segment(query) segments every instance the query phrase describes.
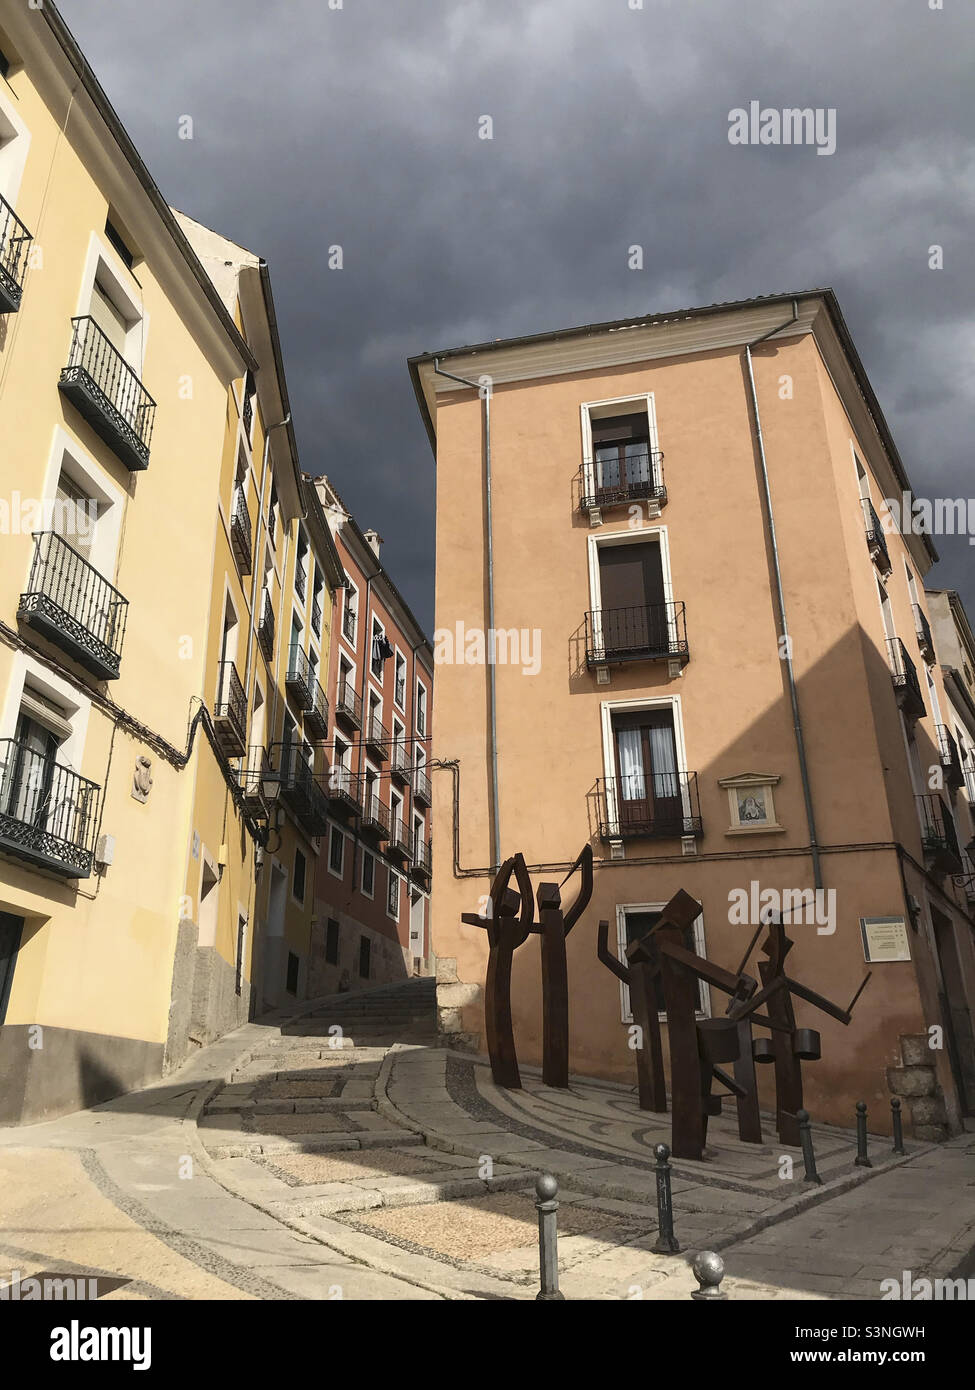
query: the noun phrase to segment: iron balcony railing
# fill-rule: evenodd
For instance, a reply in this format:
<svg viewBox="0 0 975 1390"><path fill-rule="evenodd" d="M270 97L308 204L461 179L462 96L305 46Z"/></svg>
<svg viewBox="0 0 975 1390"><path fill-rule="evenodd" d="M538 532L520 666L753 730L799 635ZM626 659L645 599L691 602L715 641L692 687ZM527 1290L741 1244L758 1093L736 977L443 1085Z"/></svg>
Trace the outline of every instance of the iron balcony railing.
<svg viewBox="0 0 975 1390"><path fill-rule="evenodd" d="M975 862L967 851L961 850L961 873L954 876L954 883L962 889L970 902L975 900Z"/></svg>
<svg viewBox="0 0 975 1390"><path fill-rule="evenodd" d="M362 807L362 828L374 832L384 839L388 837L390 828L390 809L373 787L367 787L364 792Z"/></svg>
<svg viewBox="0 0 975 1390"><path fill-rule="evenodd" d="M414 798L417 802L426 804L428 807L431 803L432 797L430 779L422 766L415 766L412 775L412 786Z"/></svg>
<svg viewBox="0 0 975 1390"><path fill-rule="evenodd" d="M17 312L21 303L24 279L32 236L4 198L0 195L0 314Z"/></svg>
<svg viewBox="0 0 975 1390"><path fill-rule="evenodd" d="M95 431L132 472L148 468L152 430L156 406L135 372L91 316L83 316L72 320L73 334L68 364L61 372L59 388L84 417Z"/></svg>
<svg viewBox="0 0 975 1390"><path fill-rule="evenodd" d="M343 613L342 628L343 634L348 641L354 646L356 637L356 609L347 604Z"/></svg>
<svg viewBox="0 0 975 1390"><path fill-rule="evenodd" d="M404 858L410 858L412 851L410 833L405 818L400 814L392 815L388 844L388 850Z"/></svg>
<svg viewBox="0 0 975 1390"><path fill-rule="evenodd" d="M380 760L385 760L388 754L390 735L378 715L371 713L367 721L364 740L366 745L375 755Z"/></svg>
<svg viewBox="0 0 975 1390"><path fill-rule="evenodd" d="M286 688L295 699L300 710L304 711L313 704L313 684L315 677L307 655L299 645L293 643L290 648L288 665L286 675Z"/></svg>
<svg viewBox="0 0 975 1390"><path fill-rule="evenodd" d="M246 747L247 727L247 702L243 686L233 662L226 659L218 664L218 695L214 709L214 720L218 742L227 756L234 757L242 756Z"/></svg>
<svg viewBox="0 0 975 1390"><path fill-rule="evenodd" d="M898 638L887 638L888 658L898 702L906 715L913 719L920 719L927 713L916 667L907 652L902 641Z"/></svg>
<svg viewBox="0 0 975 1390"><path fill-rule="evenodd" d="M305 731L316 737L324 739L327 734L329 710L328 700L318 679L313 677L311 691L311 699L308 705L303 709Z"/></svg>
<svg viewBox="0 0 975 1390"><path fill-rule="evenodd" d="M319 596L315 594L312 601L311 618L312 629L316 636L321 636L322 628L323 615L321 603Z"/></svg>
<svg viewBox="0 0 975 1390"><path fill-rule="evenodd" d="M362 809L362 791L359 778L350 772L348 768L340 764L334 764L329 771L326 782L326 793L332 804L332 810L359 813Z"/></svg>
<svg viewBox="0 0 975 1390"><path fill-rule="evenodd" d="M598 779L596 786L597 814L600 838L604 840L628 838L671 838L703 834L696 772L676 771L657 774L632 774L620 779Z"/></svg>
<svg viewBox="0 0 975 1390"><path fill-rule="evenodd" d="M118 679L128 604L127 600L61 536L52 531L34 534L35 549L27 591L20 595L18 614L22 621L58 646L83 667L102 680Z"/></svg>
<svg viewBox="0 0 975 1390"><path fill-rule="evenodd" d="M253 421L253 394L249 387L249 380L245 380L243 405L242 410L242 421L247 440L250 441Z"/></svg>
<svg viewBox="0 0 975 1390"><path fill-rule="evenodd" d="M935 724L935 731L941 758L942 766L947 774L946 779L947 785L953 789L959 789L966 783L958 745L954 737L945 725Z"/></svg>
<svg viewBox="0 0 975 1390"><path fill-rule="evenodd" d="M294 578L294 589L303 603L305 601L307 585L307 570L305 565L302 560L296 558Z"/></svg>
<svg viewBox="0 0 975 1390"><path fill-rule="evenodd" d="M868 547L871 557L885 576L893 571L885 535L881 521L871 501L867 498L861 498Z"/></svg>
<svg viewBox="0 0 975 1390"><path fill-rule="evenodd" d="M936 654L931 629L927 618L919 604L915 603L913 607L919 649L923 658L930 663L936 662Z"/></svg>
<svg viewBox="0 0 975 1390"><path fill-rule="evenodd" d="M390 763L391 775L397 778L402 784L410 781L411 768L407 746L402 738L394 738L391 746Z"/></svg>
<svg viewBox="0 0 975 1390"><path fill-rule="evenodd" d="M83 878L91 875L98 820L99 786L20 740L0 740L0 850L68 878Z"/></svg>
<svg viewBox="0 0 975 1390"><path fill-rule="evenodd" d="M265 589L262 595L261 612L258 630L258 640L262 651L268 663L273 663L274 655L275 625L275 617L270 593Z"/></svg>
<svg viewBox="0 0 975 1390"><path fill-rule="evenodd" d="M339 682L336 700L336 716L340 716L346 721L357 729L361 729L362 721L362 701L350 681L344 679Z"/></svg>
<svg viewBox="0 0 975 1390"><path fill-rule="evenodd" d="M310 835L323 835L327 828L328 801L314 773L312 757L309 751L293 741L272 745L271 762L279 778L281 799L297 821Z"/></svg>
<svg viewBox="0 0 975 1390"><path fill-rule="evenodd" d="M586 615L586 659L589 667L645 660L674 659L685 665L689 658L684 602L673 601L657 604L589 611Z"/></svg>
<svg viewBox="0 0 975 1390"><path fill-rule="evenodd" d="M624 459L585 461L582 470L580 508L585 511L637 501L655 501L661 506L667 502L667 492L663 480L662 451L646 449Z"/></svg>
<svg viewBox="0 0 975 1390"><path fill-rule="evenodd" d="M269 503L267 515L267 535L269 544L273 552L276 545L276 529L277 525L276 508L275 503Z"/></svg>
<svg viewBox="0 0 975 1390"><path fill-rule="evenodd" d="M960 874L962 870L961 851L951 810L942 797L936 794L923 794L918 796L919 813L924 851L934 867L953 874Z"/></svg>
<svg viewBox="0 0 975 1390"><path fill-rule="evenodd" d="M413 852L413 869L416 874L428 877L432 874L432 846L430 841L414 835Z"/></svg>
<svg viewBox="0 0 975 1390"><path fill-rule="evenodd" d="M234 490L231 514L231 523L230 532L232 549L240 574L249 575L252 570L252 532L251 519L244 489L238 485Z"/></svg>
<svg viewBox="0 0 975 1390"><path fill-rule="evenodd" d="M262 746L255 746L248 749L245 764L241 771L241 788L245 807L251 815L266 816L268 811L267 801L266 784L277 779L272 770L268 751Z"/></svg>

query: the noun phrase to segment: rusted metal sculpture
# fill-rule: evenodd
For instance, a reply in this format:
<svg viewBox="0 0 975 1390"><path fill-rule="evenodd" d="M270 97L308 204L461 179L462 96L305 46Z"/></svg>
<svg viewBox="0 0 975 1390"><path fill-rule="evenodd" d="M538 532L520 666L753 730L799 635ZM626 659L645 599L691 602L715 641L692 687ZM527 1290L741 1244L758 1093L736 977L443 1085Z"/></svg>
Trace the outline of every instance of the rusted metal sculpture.
<svg viewBox="0 0 975 1390"><path fill-rule="evenodd" d="M545 882L539 885L537 896L539 923L533 930L540 934L543 1014L543 1080L546 1085L558 1088L567 1088L569 1075L569 1016L566 938L590 902L593 888L593 853L590 845L586 845L567 876L581 868L581 885L575 901L564 915L561 906L561 885Z"/></svg>
<svg viewBox="0 0 975 1390"><path fill-rule="evenodd" d="M497 1085L512 1089L521 1089L521 1082L514 1039L511 1009L511 970L514 951L525 942L533 926L534 906L531 881L523 855L517 854L503 864L494 878L488 903L489 915L470 913L461 914L464 923L486 929L489 943L489 954L484 997L486 1038L493 1079ZM521 892L507 888L513 874Z"/></svg>
<svg viewBox="0 0 975 1390"><path fill-rule="evenodd" d="M660 1113L667 1113L667 1100L662 1046L655 985L660 975L659 960L645 949L635 952L627 968L609 950L608 941L609 923L606 919L599 921L597 953L599 960L628 987L633 1020L640 1030L639 1045L636 1049L639 1109Z"/></svg>

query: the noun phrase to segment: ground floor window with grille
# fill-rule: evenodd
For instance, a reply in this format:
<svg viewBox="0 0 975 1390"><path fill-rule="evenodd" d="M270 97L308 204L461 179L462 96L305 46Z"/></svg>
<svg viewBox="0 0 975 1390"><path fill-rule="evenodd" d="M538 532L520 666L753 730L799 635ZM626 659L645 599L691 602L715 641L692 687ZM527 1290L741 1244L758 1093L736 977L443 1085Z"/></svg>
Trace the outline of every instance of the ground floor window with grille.
<svg viewBox="0 0 975 1390"><path fill-rule="evenodd" d="M363 893L371 898L374 894L375 870L375 857L368 851L363 851L361 882L361 888Z"/></svg>
<svg viewBox="0 0 975 1390"><path fill-rule="evenodd" d="M339 959L339 922L335 919L328 919L326 928L325 951L325 957L326 963L337 964Z"/></svg>
<svg viewBox="0 0 975 1390"><path fill-rule="evenodd" d="M659 920L665 904L622 908L618 920L618 954L621 961L626 962L626 949L631 943L644 937ZM699 955L705 955L702 919L698 918L694 924L684 929L682 943L687 950ZM632 1022L632 1015L628 986L621 984L623 1022ZM659 973L653 981L658 1012L662 1018L666 1015L662 986ZM698 981L698 1012L708 1014L706 987L703 982ZM650 951L653 964L659 964L659 957L651 937Z"/></svg>
<svg viewBox="0 0 975 1390"><path fill-rule="evenodd" d="M400 883L399 876L390 868L388 874L387 903L387 914L398 921L399 913Z"/></svg>
<svg viewBox="0 0 975 1390"><path fill-rule="evenodd" d="M359 963L359 974L361 978L368 978L370 969L370 954L371 946L369 938L364 936L360 938Z"/></svg>

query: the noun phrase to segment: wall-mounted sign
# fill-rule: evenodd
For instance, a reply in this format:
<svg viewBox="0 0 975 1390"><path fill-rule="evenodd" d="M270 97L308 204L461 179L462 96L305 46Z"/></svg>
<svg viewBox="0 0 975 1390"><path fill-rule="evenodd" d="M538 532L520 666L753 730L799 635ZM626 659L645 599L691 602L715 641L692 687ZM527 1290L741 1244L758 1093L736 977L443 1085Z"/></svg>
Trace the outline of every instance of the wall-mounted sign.
<svg viewBox="0 0 975 1390"><path fill-rule="evenodd" d="M884 917L860 918L860 926L865 962L871 963L909 961L911 957L906 923L904 917Z"/></svg>

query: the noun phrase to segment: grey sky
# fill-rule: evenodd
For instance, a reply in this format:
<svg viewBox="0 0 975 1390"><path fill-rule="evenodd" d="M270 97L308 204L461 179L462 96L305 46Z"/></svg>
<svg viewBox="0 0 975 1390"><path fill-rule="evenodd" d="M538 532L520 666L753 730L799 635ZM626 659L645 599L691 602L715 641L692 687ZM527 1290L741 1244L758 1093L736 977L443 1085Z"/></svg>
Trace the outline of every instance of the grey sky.
<svg viewBox="0 0 975 1390"><path fill-rule="evenodd" d="M269 259L304 467L330 473L363 527L376 526L386 539L385 560L423 623L433 627L433 465L404 364L409 353L624 316L819 285L833 285L919 496L974 496L971 417L975 392L973 71L975 12L962 0L827 0L647 0L635 11L628 0L345 0L338 11L325 0L166 0L60 0L63 13L164 193L176 206ZM808 148L735 148L728 143L728 112L755 99L765 106L836 107L837 150L827 158ZM936 537L943 561L927 582L960 589L975 616L974 549L962 538ZM645 247L645 270L629 271L625 251L634 242ZM326 269L326 247L344 247L345 269ZM477 139L477 120L486 113L494 120L494 140ZM945 269L928 269L930 245L943 245ZM194 140L177 139L178 119L194 119Z"/></svg>

